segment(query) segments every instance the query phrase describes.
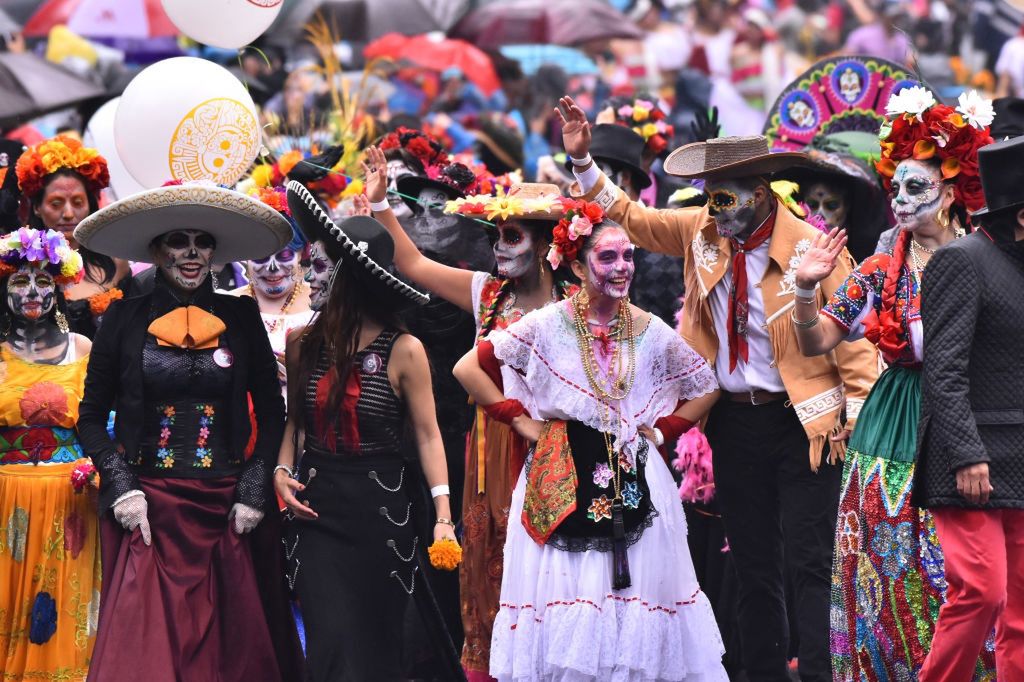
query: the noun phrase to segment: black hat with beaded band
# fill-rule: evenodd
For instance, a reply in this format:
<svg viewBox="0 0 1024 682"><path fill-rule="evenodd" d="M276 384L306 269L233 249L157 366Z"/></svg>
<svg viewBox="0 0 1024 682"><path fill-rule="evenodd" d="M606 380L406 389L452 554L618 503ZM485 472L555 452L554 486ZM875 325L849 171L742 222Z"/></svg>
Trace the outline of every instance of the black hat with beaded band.
<svg viewBox="0 0 1024 682"><path fill-rule="evenodd" d="M386 228L373 218L366 216L354 216L336 224L320 206L310 191L299 182L289 181L287 188L287 201L293 217L303 234L310 242L321 241L327 246L328 253L342 267L351 268L364 283L373 290L374 296L381 302L400 308L415 304L422 305L430 301L429 296L408 285L394 274L394 242Z"/></svg>

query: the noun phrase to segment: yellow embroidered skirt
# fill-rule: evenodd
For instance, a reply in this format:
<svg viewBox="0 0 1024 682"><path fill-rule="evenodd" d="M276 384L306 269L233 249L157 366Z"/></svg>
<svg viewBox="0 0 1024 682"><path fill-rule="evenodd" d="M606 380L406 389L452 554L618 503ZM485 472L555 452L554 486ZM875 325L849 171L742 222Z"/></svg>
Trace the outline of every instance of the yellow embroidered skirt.
<svg viewBox="0 0 1024 682"><path fill-rule="evenodd" d="M73 682L85 679L95 639L101 580L96 494L90 488L79 494L74 493L70 479L73 463L54 464L8 464L0 466L0 680L59 680Z"/></svg>

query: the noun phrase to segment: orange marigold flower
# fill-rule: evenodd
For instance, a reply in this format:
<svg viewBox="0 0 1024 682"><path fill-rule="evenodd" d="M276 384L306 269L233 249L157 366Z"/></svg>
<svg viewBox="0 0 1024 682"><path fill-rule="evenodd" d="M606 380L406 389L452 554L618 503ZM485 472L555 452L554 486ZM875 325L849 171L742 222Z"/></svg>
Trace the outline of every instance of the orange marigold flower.
<svg viewBox="0 0 1024 682"><path fill-rule="evenodd" d="M277 167L282 174L287 175L303 158L302 151L294 150L285 154L278 160Z"/></svg>
<svg viewBox="0 0 1024 682"><path fill-rule="evenodd" d="M462 549L455 540L448 539L442 539L434 542L428 549L428 553L431 564L434 568L443 570L452 571L461 563L462 557Z"/></svg>
<svg viewBox="0 0 1024 682"><path fill-rule="evenodd" d="M88 297L90 311L93 316L99 316L105 313L112 302L123 298L123 293L119 288L115 287L107 291Z"/></svg>

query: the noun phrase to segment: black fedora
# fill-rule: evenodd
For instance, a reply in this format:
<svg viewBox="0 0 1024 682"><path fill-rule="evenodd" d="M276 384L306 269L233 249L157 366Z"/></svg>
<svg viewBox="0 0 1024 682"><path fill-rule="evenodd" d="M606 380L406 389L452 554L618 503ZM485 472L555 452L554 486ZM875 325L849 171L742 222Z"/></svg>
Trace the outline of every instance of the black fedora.
<svg viewBox="0 0 1024 682"><path fill-rule="evenodd" d="M978 150L978 160L980 175L986 201L985 207L971 214L971 218L986 218L1014 210L1024 209L1024 191L1022 191L1022 166L1024 166L1024 137L1017 137L987 145Z"/></svg>
<svg viewBox="0 0 1024 682"><path fill-rule="evenodd" d="M613 166L628 170L636 180L636 189L641 190L651 186L651 180L648 172L642 168L642 155L645 148L645 140L630 128L616 124L598 124L592 127L592 138L590 153L597 163L603 161ZM566 169L572 171L572 160L566 160Z"/></svg>
<svg viewBox="0 0 1024 682"><path fill-rule="evenodd" d="M426 304L430 297L408 285L394 274L394 241L384 226L370 216L353 216L337 224L322 209L314 197L305 186L296 181L290 181L287 187L288 205L297 224L308 241L322 241L328 244L335 243L341 248L330 249L329 253L336 253L343 262L340 267L353 268L357 277L374 289L378 300L397 308L413 304Z"/></svg>

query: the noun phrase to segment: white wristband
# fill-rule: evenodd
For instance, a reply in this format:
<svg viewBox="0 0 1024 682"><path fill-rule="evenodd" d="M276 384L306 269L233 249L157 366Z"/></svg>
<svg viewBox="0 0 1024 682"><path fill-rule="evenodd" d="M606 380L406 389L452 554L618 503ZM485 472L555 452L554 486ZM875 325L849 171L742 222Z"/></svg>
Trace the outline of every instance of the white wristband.
<svg viewBox="0 0 1024 682"><path fill-rule="evenodd" d="M449 485L445 484L432 487L430 491L432 498L436 498L442 495L450 495L450 490Z"/></svg>
<svg viewBox="0 0 1024 682"><path fill-rule="evenodd" d="M655 442L656 446L660 448L664 445L665 440L664 436L662 432L658 427L653 428L655 438Z"/></svg>
<svg viewBox="0 0 1024 682"><path fill-rule="evenodd" d="M390 208L390 203L386 198L378 202L370 202L370 207L371 211L376 212L382 212Z"/></svg>
<svg viewBox="0 0 1024 682"><path fill-rule="evenodd" d="M570 160L574 166L586 166L592 162L592 155L588 152L586 156L582 158L576 158L569 156Z"/></svg>
<svg viewBox="0 0 1024 682"><path fill-rule="evenodd" d="M796 296L801 298L810 299L814 299L816 296L816 288L812 288L808 289L803 288L798 285L794 285L794 291Z"/></svg>

